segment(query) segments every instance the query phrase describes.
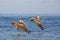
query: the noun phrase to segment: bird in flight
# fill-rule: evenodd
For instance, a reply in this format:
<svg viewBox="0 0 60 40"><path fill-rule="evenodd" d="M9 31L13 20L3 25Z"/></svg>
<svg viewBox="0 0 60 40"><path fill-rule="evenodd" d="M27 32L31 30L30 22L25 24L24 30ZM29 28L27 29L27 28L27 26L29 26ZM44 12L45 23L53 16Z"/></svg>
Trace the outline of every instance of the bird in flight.
<svg viewBox="0 0 60 40"><path fill-rule="evenodd" d="M16 28L20 30L24 30L24 31L29 33L31 31L29 30L28 30L25 24L22 20L17 20L19 21L12 22L12 25L16 27Z"/></svg>
<svg viewBox="0 0 60 40"><path fill-rule="evenodd" d="M38 25L41 29L41 30L45 30L44 29L41 22L40 21L40 16L35 16L37 17L32 17L28 19L31 21L32 21Z"/></svg>

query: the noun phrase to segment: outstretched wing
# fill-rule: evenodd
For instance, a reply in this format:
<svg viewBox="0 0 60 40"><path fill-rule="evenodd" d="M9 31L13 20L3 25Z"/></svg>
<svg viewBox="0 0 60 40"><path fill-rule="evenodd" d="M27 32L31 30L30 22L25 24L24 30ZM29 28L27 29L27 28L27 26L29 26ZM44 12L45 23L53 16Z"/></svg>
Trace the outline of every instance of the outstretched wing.
<svg viewBox="0 0 60 40"><path fill-rule="evenodd" d="M43 26L42 26L41 22L37 21L34 22L42 29L40 30L44 30Z"/></svg>
<svg viewBox="0 0 60 40"><path fill-rule="evenodd" d="M37 20L39 21L40 20L40 16L37 16L36 19Z"/></svg>

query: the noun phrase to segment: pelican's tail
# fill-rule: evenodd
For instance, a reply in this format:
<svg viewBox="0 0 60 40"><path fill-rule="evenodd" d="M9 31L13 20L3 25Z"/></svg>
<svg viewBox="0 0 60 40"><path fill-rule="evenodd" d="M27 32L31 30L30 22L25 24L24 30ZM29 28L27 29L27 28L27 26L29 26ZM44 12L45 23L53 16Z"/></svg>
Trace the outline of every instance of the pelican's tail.
<svg viewBox="0 0 60 40"><path fill-rule="evenodd" d="M40 30L44 30L44 27L41 25L37 25L42 29Z"/></svg>
<svg viewBox="0 0 60 40"><path fill-rule="evenodd" d="M41 30L45 30L44 29L41 25L41 28L40 26Z"/></svg>
<svg viewBox="0 0 60 40"><path fill-rule="evenodd" d="M42 29L40 30L44 30L43 26L42 26L41 22L37 21L34 22Z"/></svg>
<svg viewBox="0 0 60 40"><path fill-rule="evenodd" d="M31 31L26 28L23 29L23 30L28 33L31 33L29 32Z"/></svg>

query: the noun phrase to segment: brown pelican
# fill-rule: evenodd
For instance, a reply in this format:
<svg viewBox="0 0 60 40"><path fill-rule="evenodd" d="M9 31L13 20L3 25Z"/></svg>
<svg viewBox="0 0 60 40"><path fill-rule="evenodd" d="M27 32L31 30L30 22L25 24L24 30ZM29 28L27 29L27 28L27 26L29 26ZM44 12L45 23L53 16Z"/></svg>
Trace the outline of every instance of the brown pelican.
<svg viewBox="0 0 60 40"><path fill-rule="evenodd" d="M30 20L36 23L41 29L41 30L45 30L44 29L41 22L39 21L40 17L38 16L36 17L32 17L28 20Z"/></svg>
<svg viewBox="0 0 60 40"><path fill-rule="evenodd" d="M26 27L25 23L21 20L19 20L15 22L12 22L12 25L16 27L16 28L20 30L24 30L24 31L29 33L30 32Z"/></svg>

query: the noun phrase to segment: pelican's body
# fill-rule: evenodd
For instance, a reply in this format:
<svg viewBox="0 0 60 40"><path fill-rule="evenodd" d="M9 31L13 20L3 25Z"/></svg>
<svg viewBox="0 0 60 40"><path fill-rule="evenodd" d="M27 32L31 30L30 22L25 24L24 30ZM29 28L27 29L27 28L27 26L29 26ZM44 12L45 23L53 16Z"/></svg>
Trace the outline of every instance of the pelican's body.
<svg viewBox="0 0 60 40"><path fill-rule="evenodd" d="M41 22L39 20L39 16L35 17L33 17L28 20L30 20L34 22L43 30L44 30L44 29Z"/></svg>
<svg viewBox="0 0 60 40"><path fill-rule="evenodd" d="M17 29L22 30L24 30L26 32L30 32L26 27L25 23L21 20L20 20L16 22L13 22L12 25L14 25Z"/></svg>

